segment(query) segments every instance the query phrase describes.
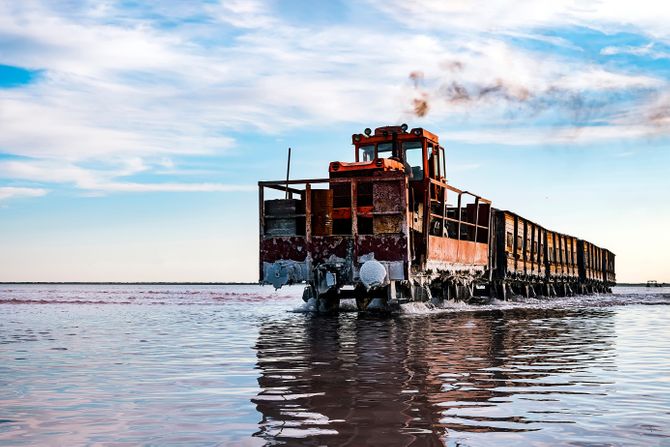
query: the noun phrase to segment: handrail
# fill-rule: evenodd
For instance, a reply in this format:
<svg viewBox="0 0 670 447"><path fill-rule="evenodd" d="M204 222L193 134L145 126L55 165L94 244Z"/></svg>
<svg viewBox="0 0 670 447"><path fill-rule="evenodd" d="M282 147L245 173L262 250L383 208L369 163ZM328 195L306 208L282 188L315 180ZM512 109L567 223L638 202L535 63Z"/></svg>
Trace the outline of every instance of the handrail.
<svg viewBox="0 0 670 447"><path fill-rule="evenodd" d="M474 228L474 242L478 242L478 233L479 229L489 232L491 223L490 210L491 201L468 191L462 191L442 181L431 178L429 178L429 184L434 185L457 194L457 219L447 217L447 198L445 193L443 199L443 214L442 216L429 212L428 217L441 219L441 224L442 232L444 232L445 222L453 222L457 224L456 236L459 241L462 239L462 227L470 228ZM474 197L475 215L475 223L463 219L462 195L468 195ZM479 225L479 214L481 205L488 205L489 209L489 217L487 225ZM429 193L432 191L429 188Z"/></svg>
<svg viewBox="0 0 670 447"><path fill-rule="evenodd" d="M397 181L403 177L404 173L397 175L392 175L377 177L372 176L362 177L341 177L327 178L305 179L299 179L289 180L288 184L292 185L326 183L353 183L372 182ZM271 181L258 181L258 187L267 187L271 188L274 186L281 186L285 189L287 183L286 180L275 180Z"/></svg>
<svg viewBox="0 0 670 447"><path fill-rule="evenodd" d="M317 179L300 179L288 180L288 184L297 184L318 183L327 183L332 179L324 178L319 178ZM263 186L278 185L276 184L282 185L286 185L287 183L286 180L275 180L271 181L259 181L257 186Z"/></svg>
<svg viewBox="0 0 670 447"><path fill-rule="evenodd" d="M482 197L478 195L473 193L466 190L467 191L462 191L462 194L467 194L474 197L487 204L491 204L492 202L489 200Z"/></svg>
<svg viewBox="0 0 670 447"><path fill-rule="evenodd" d="M447 189L460 195L463 194L467 194L474 197L487 204L491 204L491 201L469 191L465 190L461 190L442 181L431 178L429 178L430 183L440 186Z"/></svg>
<svg viewBox="0 0 670 447"><path fill-rule="evenodd" d="M460 222L464 225L472 227L476 227L484 229L489 229L489 227L484 225L481 225L474 223L466 221L460 221L457 219L452 218L448 217L444 217L444 220L457 223ZM437 218L442 218L443 216L434 213L430 213L430 217Z"/></svg>

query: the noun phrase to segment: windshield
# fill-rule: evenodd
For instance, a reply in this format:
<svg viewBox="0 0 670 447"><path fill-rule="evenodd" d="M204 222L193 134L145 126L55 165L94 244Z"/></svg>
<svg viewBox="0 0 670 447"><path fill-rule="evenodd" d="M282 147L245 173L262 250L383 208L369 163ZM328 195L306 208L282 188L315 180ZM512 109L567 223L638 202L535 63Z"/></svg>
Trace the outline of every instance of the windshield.
<svg viewBox="0 0 670 447"><path fill-rule="evenodd" d="M411 141L402 143L402 151L403 149L405 163L407 164L406 169L410 175L410 179L415 180L420 180L424 178L423 167L423 160L422 141Z"/></svg>
<svg viewBox="0 0 670 447"><path fill-rule="evenodd" d="M367 145L359 147L359 160L362 161L366 162L371 161L374 159L374 145Z"/></svg>
<svg viewBox="0 0 670 447"><path fill-rule="evenodd" d="M379 143L377 147L378 157L383 157L387 158L392 156L392 154L393 144L389 142L390 143Z"/></svg>
<svg viewBox="0 0 670 447"><path fill-rule="evenodd" d="M414 176L418 179L423 178L423 143L419 140L402 142L398 144L401 149L400 153L395 156L402 158L407 166L407 172L414 171ZM376 144L376 154L375 151L375 145L371 144L360 146L358 148L358 160L364 162L372 161L375 157L382 158L393 158L393 142L384 142Z"/></svg>

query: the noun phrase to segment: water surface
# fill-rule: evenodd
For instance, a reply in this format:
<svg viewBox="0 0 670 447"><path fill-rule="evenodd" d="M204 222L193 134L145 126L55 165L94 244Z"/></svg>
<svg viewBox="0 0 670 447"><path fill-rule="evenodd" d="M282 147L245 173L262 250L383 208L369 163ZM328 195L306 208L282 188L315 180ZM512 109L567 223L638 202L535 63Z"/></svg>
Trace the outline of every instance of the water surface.
<svg viewBox="0 0 670 447"><path fill-rule="evenodd" d="M617 288L612 296L529 301L480 307L460 305L435 310L422 305L405 306L403 314L392 318L372 318L348 312L330 318L292 310L301 307L301 290L236 286L1 285L0 290L0 446L103 445L416 445L484 446L495 445L670 445L670 289Z"/></svg>

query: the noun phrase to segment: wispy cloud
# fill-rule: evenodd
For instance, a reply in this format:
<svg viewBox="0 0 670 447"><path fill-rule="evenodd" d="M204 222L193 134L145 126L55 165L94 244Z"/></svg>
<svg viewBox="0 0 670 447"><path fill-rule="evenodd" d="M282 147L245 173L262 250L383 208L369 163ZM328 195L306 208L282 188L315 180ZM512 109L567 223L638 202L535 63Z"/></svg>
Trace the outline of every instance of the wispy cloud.
<svg viewBox="0 0 670 447"><path fill-rule="evenodd" d="M604 0L588 2L572 0L518 0L514 2L503 0L454 0L447 2L439 0L418 0L414 1L394 0L368 0L368 3L402 23L417 28L427 27L479 33L496 33L534 31L580 26L609 32L633 30L642 34L655 36L661 38L670 38L670 29L666 26L670 19L670 9L661 6L654 0L641 0L637 2L622 0Z"/></svg>
<svg viewBox="0 0 670 447"><path fill-rule="evenodd" d="M600 51L601 55L609 56L622 55L631 55L643 57L648 57L656 60L659 59L670 59L670 52L661 50L656 48L653 42L648 44L640 46L607 46Z"/></svg>
<svg viewBox="0 0 670 447"><path fill-rule="evenodd" d="M636 154L636 152L634 151L626 151L615 154L614 156L618 158L622 158L629 157Z"/></svg>
<svg viewBox="0 0 670 447"><path fill-rule="evenodd" d="M49 191L45 189L39 188L15 187L0 187L0 201L16 198L38 197L46 195Z"/></svg>
<svg viewBox="0 0 670 447"><path fill-rule="evenodd" d="M643 124L632 124L628 125L592 126L583 126L577 127L573 126L540 128L514 127L496 129L474 130L451 130L448 134L449 141L455 141L473 144L494 144L504 146L529 146L544 147L548 145L558 145L571 146L577 148L587 145L611 141L619 141L623 139L652 139L667 133L665 129Z"/></svg>
<svg viewBox="0 0 670 447"><path fill-rule="evenodd" d="M220 183L176 182L142 182L120 181L121 178L131 176L149 169L140 159L127 159L120 162L115 170L106 170L84 169L73 164L61 161L43 160L34 160L8 161L0 162L0 178L4 178L41 183L51 183L71 185L80 190L98 195L115 192L216 192L249 191L255 190L255 185L225 184ZM39 189L33 189L29 191L44 191ZM36 194L32 196L38 196L44 194ZM18 188L22 191L27 188Z"/></svg>
<svg viewBox="0 0 670 447"><path fill-rule="evenodd" d="M108 183L99 183L89 186L91 190L103 192L232 192L255 191L257 185L237 185L214 183L146 183L124 182L112 182Z"/></svg>
<svg viewBox="0 0 670 447"><path fill-rule="evenodd" d="M213 5L206 7L206 11L216 19L224 23L227 23L237 28L264 29L280 24L275 16L270 14L266 2L258 0L225 0Z"/></svg>

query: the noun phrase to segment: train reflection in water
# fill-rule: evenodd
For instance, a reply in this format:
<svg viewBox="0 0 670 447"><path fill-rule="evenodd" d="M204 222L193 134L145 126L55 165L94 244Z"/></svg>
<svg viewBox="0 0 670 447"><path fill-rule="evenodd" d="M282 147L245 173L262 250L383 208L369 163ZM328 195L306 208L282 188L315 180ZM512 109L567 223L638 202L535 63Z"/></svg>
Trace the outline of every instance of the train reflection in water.
<svg viewBox="0 0 670 447"><path fill-rule="evenodd" d="M341 314L337 318L314 315L293 315L285 320L269 322L262 326L256 346L261 391L253 400L262 416L256 436L267 440L269 445L287 443L291 445L461 445L465 439L468 445L485 445L494 435L496 443L513 443L521 441L524 431L546 430L546 441L559 440L568 432L576 433L586 429L574 424L580 417L579 395L596 393L608 383L602 381L614 367L612 346L614 334L612 311L605 309L518 309L377 320L354 314Z"/></svg>

